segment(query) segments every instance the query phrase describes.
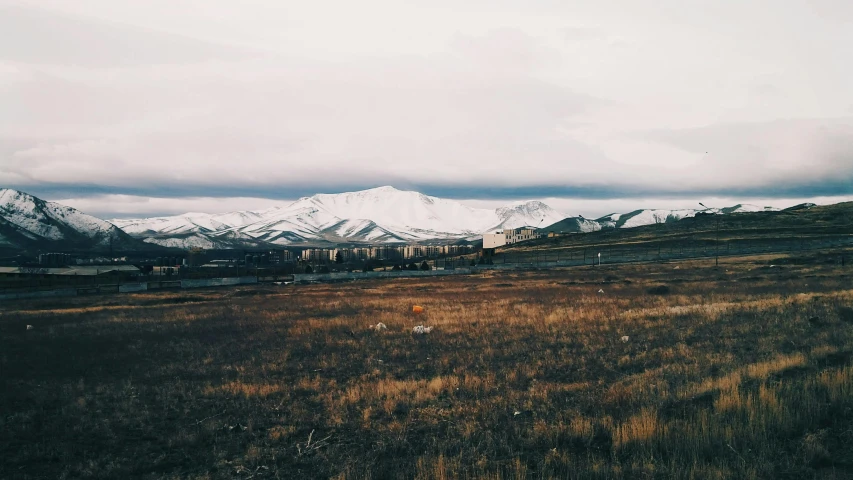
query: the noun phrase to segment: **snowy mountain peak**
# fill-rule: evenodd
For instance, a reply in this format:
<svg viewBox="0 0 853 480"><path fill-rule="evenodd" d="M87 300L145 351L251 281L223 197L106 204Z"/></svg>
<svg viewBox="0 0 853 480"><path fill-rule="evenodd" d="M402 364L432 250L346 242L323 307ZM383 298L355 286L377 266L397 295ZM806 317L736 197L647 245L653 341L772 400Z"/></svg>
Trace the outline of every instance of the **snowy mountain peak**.
<svg viewBox="0 0 853 480"><path fill-rule="evenodd" d="M525 226L541 227L546 225L550 225L563 219L565 215L555 210L543 202L537 201L527 201L529 202L517 203L506 207L502 207L495 210L496 215L503 220L501 224L501 228L517 228Z"/></svg>
<svg viewBox="0 0 853 480"><path fill-rule="evenodd" d="M9 189L0 189L0 245L23 248L36 244L46 247L55 243L64 250L71 248L84 247L88 248L109 245L111 241L119 243L134 242L127 235L112 224L63 205L45 201L23 192Z"/></svg>
<svg viewBox="0 0 853 480"><path fill-rule="evenodd" d="M586 232L609 228L626 228L649 224L670 222L693 216L698 212L713 213L735 213L762 209L752 205L737 205L729 208L698 210L667 210L645 209L623 214L611 214L595 220L579 217L569 218L540 201L520 201L495 209L473 208L454 200L435 197L414 191L401 190L388 185L364 190L332 194L319 194L301 198L291 204L258 211L205 214L188 213L180 216L130 220L115 220L116 224L148 242L164 245L189 245L196 242L199 246L224 248L250 244L273 244L280 245L359 242L374 243L393 242L404 243L436 240L475 239L483 233L528 226L564 232Z"/></svg>
<svg viewBox="0 0 853 480"><path fill-rule="evenodd" d="M229 232L228 243L240 238L258 242L283 245L319 242L415 242L427 240L472 238L486 231L552 223L564 217L541 201L523 202L494 210L470 207L457 201L430 196L414 191L401 190L390 186L383 186L365 190L335 194L318 194L308 197L303 197L289 205L255 212L238 212L214 215L185 214L180 216L114 221L133 235L146 238L148 242L173 245L179 237L181 242L191 238L196 242L199 235L209 240L205 245L225 242L224 232Z"/></svg>
<svg viewBox="0 0 853 480"><path fill-rule="evenodd" d="M404 190L401 190L389 185L384 186L376 187L373 188L355 192L358 193L387 193L400 192L404 192ZM418 193L417 191L413 193Z"/></svg>
<svg viewBox="0 0 853 480"><path fill-rule="evenodd" d="M551 207L539 201L527 201L529 202L516 203L509 206L496 209L496 213L503 218L505 218L511 215L522 214L531 216L542 215L548 215L549 213L556 212Z"/></svg>
<svg viewBox="0 0 853 480"><path fill-rule="evenodd" d="M24 248L57 245L61 249L104 247L112 243L119 249L123 244L137 249L144 245L131 238L127 233L152 244L182 248L239 248L278 245L363 242L370 243L405 243L438 240L477 239L482 233L529 226L562 233L597 231L604 228L624 228L677 221L700 213L723 214L776 210L770 207L742 204L721 208L669 210L643 209L621 214L615 213L593 220L578 216L569 218L540 201L516 202L497 209L474 208L456 201L385 186L366 190L336 194L320 194L302 198L286 206L278 206L258 211L238 211L218 214L190 212L178 216L115 220L110 223L82 213L72 208L39 199L23 192L0 188L0 247ZM814 204L804 204L787 209L808 208Z"/></svg>

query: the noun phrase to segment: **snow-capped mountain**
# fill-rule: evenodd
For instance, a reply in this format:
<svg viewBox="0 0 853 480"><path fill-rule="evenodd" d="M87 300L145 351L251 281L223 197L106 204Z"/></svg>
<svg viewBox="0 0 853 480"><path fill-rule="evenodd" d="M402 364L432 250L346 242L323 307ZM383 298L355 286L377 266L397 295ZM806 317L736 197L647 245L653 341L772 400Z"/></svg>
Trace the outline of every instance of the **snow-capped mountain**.
<svg viewBox="0 0 853 480"><path fill-rule="evenodd" d="M503 229L508 229L528 226L541 227L549 224L552 219L565 216L540 201L528 201L530 202L518 203L509 206L496 209L495 212L502 221L495 227Z"/></svg>
<svg viewBox="0 0 853 480"><path fill-rule="evenodd" d="M572 232L589 232L609 228L627 228L658 223L667 223L694 216L697 212L714 213L754 212L768 209L751 205L738 205L724 209L638 210L624 214L614 213L594 220L581 217L568 218L544 203L537 201L519 202L492 210L467 206L457 201L429 196L413 191L405 191L387 186L360 191L332 194L320 194L301 198L289 205L258 211L245 211L217 214L189 213L177 216L127 220L111 220L130 234L149 243L172 247L232 248L249 246L363 242L368 243L405 243L435 240L475 240L484 233L525 226L538 227L553 231Z"/></svg>
<svg viewBox="0 0 853 480"><path fill-rule="evenodd" d="M259 246L264 243L231 230L234 227L241 226L262 219L261 213L255 212L239 211L220 214L188 213L177 216L140 219L115 219L110 221L132 236L143 239L144 242L165 247L186 249L196 247L208 249Z"/></svg>
<svg viewBox="0 0 853 480"><path fill-rule="evenodd" d="M110 221L130 235L159 234L185 234L201 232L206 233L224 230L236 226L244 225L260 219L261 217L258 213L241 211L221 214L187 213L179 216L165 217L157 217L138 220L115 219Z"/></svg>
<svg viewBox="0 0 853 480"><path fill-rule="evenodd" d="M23 192L9 189L0 189L0 247L22 249L35 247L42 248L57 248L64 252L73 249L93 249L109 247L112 241L113 248L138 247L140 243L112 224L69 207L55 203L45 201Z"/></svg>
<svg viewBox="0 0 853 480"><path fill-rule="evenodd" d="M596 219L596 222L600 224L602 228L628 228L646 225L673 222L685 218L694 216L697 211L692 209L674 210L648 209L643 209L624 214L613 213Z"/></svg>
<svg viewBox="0 0 853 480"><path fill-rule="evenodd" d="M544 231L551 231L561 233L587 233L601 230L603 225L596 220L592 220L581 217L569 217L558 222L544 227Z"/></svg>
<svg viewBox="0 0 853 480"><path fill-rule="evenodd" d="M429 196L413 191L404 191L387 186L367 190L335 194L320 194L302 198L289 205L256 212L237 212L217 215L191 214L169 217L113 221L132 235L144 238L148 242L169 246L227 247L236 243L254 242L281 245L327 242L331 243L350 242L384 243L458 239L475 237L489 231L530 225L535 226L551 224L565 217L544 203L535 201L514 204L494 210L469 207L456 201Z"/></svg>
<svg viewBox="0 0 853 480"><path fill-rule="evenodd" d="M627 228L658 223L674 222L701 213L723 214L775 210L769 207L742 205L718 209L691 210L638 210L624 214L610 214L594 220L578 217L567 218L544 203L536 201L520 202L492 210L467 206L455 201L388 187L337 194L321 194L302 198L289 205L258 211L243 211L218 214L190 213L178 216L141 219L104 221L59 204L45 201L19 191L0 188L0 248L56 248L61 250L106 248L112 243L115 249L134 249L163 247L182 248L200 247L208 249L360 242L369 243L405 243L438 240L475 240L484 233L525 226L531 226L558 232L589 232L609 228Z"/></svg>
<svg viewBox="0 0 853 480"><path fill-rule="evenodd" d="M716 214L726 214L750 212L775 211L773 207L762 207L746 204L739 204L731 207L698 209L677 209L673 210L659 209L642 209L623 214L615 213L606 215L594 220L586 219L582 217L574 217L568 218L544 228L547 230L561 232L588 232L611 228L629 228L647 225L675 222L687 218L694 217L697 213Z"/></svg>
<svg viewBox="0 0 853 480"><path fill-rule="evenodd" d="M761 207L756 205L746 204L738 204L731 207L727 207L719 209L708 209L709 212L714 212L727 214L730 213L745 213L754 212L773 211L777 211L780 209L773 207L769 206Z"/></svg>

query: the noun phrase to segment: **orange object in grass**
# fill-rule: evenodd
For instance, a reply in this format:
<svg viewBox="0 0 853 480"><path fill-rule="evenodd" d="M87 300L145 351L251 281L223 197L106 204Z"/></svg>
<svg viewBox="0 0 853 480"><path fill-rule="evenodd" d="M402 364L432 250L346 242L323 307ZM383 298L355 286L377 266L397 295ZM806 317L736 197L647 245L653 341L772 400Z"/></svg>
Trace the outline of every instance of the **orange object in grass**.
<svg viewBox="0 0 853 480"><path fill-rule="evenodd" d="M422 313L424 310L424 308L420 306L415 305L412 309L413 313L418 314Z"/></svg>

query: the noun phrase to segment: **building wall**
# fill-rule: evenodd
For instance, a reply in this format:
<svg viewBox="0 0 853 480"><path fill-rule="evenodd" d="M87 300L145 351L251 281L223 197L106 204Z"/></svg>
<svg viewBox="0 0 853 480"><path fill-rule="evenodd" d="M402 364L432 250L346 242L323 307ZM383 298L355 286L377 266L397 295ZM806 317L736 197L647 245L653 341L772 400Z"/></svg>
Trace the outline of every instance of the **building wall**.
<svg viewBox="0 0 853 480"><path fill-rule="evenodd" d="M339 248L333 249L305 249L301 254L300 258L304 261L311 261L318 260L334 262L337 254L341 252L344 262L373 259L378 260L391 260L430 257L437 257L443 255L460 255L473 252L473 245L424 245L412 244L404 246L390 246L384 245L372 247ZM275 264L279 254L290 262L289 251L270 251L269 256L271 263Z"/></svg>
<svg viewBox="0 0 853 480"><path fill-rule="evenodd" d="M403 254L403 247L387 246L380 246L371 248L371 258L378 260L396 259L400 258Z"/></svg>
<svg viewBox="0 0 853 480"><path fill-rule="evenodd" d="M302 261L329 260L329 249L307 249L302 252L301 257Z"/></svg>
<svg viewBox="0 0 853 480"><path fill-rule="evenodd" d="M352 249L342 248L340 249L334 249L330 250L329 255L329 260L335 263L338 253L340 253L343 262L348 262L353 258Z"/></svg>
<svg viewBox="0 0 853 480"><path fill-rule="evenodd" d="M287 250L279 249L273 249L268 252L268 258L269 264L275 265L292 262L294 261L294 257L292 252Z"/></svg>
<svg viewBox="0 0 853 480"><path fill-rule="evenodd" d="M38 261L39 265L51 267L59 267L69 265L72 263L71 255L62 253L48 253L46 254L40 254L38 257Z"/></svg>
<svg viewBox="0 0 853 480"><path fill-rule="evenodd" d="M501 233L487 234L489 233L483 235L483 248L494 248L502 246L507 244L507 239L505 233Z"/></svg>
<svg viewBox="0 0 853 480"><path fill-rule="evenodd" d="M533 239L538 238L538 234L536 229L532 228L518 228L516 229L508 229L504 230L504 235L506 238L506 243L511 244L519 242Z"/></svg>
<svg viewBox="0 0 853 480"><path fill-rule="evenodd" d="M359 247L357 248L353 248L351 254L353 259L360 260L366 260L370 258L370 248L365 248Z"/></svg>

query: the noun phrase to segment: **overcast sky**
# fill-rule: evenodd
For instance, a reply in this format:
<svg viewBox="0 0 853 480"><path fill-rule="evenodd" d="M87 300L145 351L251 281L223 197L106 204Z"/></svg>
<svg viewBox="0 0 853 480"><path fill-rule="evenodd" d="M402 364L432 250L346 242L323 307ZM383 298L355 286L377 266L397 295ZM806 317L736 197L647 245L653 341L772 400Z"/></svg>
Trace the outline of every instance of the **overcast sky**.
<svg viewBox="0 0 853 480"><path fill-rule="evenodd" d="M322 1L268 0L0 0L0 187L15 188L107 218L268 207L304 196L389 185L462 200L474 206L494 206L516 200L541 199L569 214L595 215L644 207L671 208L745 201L782 207L809 198L825 203L853 199L853 3L848 0L658 0L654 2L545 0Z"/></svg>

